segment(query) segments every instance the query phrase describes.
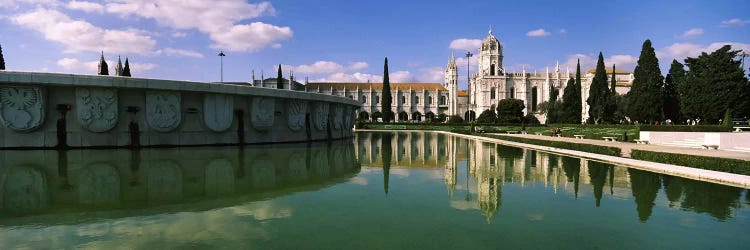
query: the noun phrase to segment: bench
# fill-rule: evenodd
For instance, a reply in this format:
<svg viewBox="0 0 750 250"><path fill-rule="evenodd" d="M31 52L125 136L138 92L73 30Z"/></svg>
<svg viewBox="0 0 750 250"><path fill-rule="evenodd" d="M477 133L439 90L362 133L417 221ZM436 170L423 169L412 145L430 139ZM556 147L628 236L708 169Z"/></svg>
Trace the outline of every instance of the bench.
<svg viewBox="0 0 750 250"><path fill-rule="evenodd" d="M484 133L485 131L485 129L483 127L479 126L478 126L474 128L475 132L478 133Z"/></svg>
<svg viewBox="0 0 750 250"><path fill-rule="evenodd" d="M708 144L705 144L701 146L705 149L709 149L710 151L710 149L717 150L719 146L719 145Z"/></svg>
<svg viewBox="0 0 750 250"><path fill-rule="evenodd" d="M521 131L521 134L528 134L527 131Z"/></svg>
<svg viewBox="0 0 750 250"><path fill-rule="evenodd" d="M746 130L750 130L750 127L733 127L735 128L735 132L742 132Z"/></svg>
<svg viewBox="0 0 750 250"><path fill-rule="evenodd" d="M584 136L586 135L574 135L575 138L580 139L584 139Z"/></svg>
<svg viewBox="0 0 750 250"><path fill-rule="evenodd" d="M562 137L561 134L555 134L557 135L553 135L556 137Z"/></svg>
<svg viewBox="0 0 750 250"><path fill-rule="evenodd" d="M536 132L535 135L542 136L543 136L543 133L541 132Z"/></svg>
<svg viewBox="0 0 750 250"><path fill-rule="evenodd" d="M615 137L602 137L603 140L608 141L617 141Z"/></svg>
<svg viewBox="0 0 750 250"><path fill-rule="evenodd" d="M633 140L638 144L649 144L649 140L641 140L635 139L637 140Z"/></svg>

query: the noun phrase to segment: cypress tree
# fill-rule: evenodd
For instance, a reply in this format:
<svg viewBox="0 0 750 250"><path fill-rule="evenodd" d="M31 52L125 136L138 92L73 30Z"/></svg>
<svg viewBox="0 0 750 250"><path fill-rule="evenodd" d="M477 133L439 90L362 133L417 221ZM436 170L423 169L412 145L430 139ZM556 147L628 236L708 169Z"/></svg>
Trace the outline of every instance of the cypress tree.
<svg viewBox="0 0 750 250"><path fill-rule="evenodd" d="M5 64L4 57L2 51L2 47L0 44L0 70L4 70L6 69Z"/></svg>
<svg viewBox="0 0 750 250"><path fill-rule="evenodd" d="M576 93L576 86L574 78L570 77L568 81L564 90L563 97L563 104L561 112L560 112L562 117L559 117L558 122L575 124L580 123L580 119L577 118L580 114L580 109L576 108L575 101L580 99Z"/></svg>
<svg viewBox="0 0 750 250"><path fill-rule="evenodd" d="M284 79L283 78L281 64L279 64L278 69L277 79L276 83L277 85L277 89L283 89L283 83Z"/></svg>
<svg viewBox="0 0 750 250"><path fill-rule="evenodd" d="M663 107L662 92L664 78L661 73L655 53L650 40L644 41L634 74L634 80L630 92L628 93L629 103L627 114L631 119L636 121L651 122L661 120L663 116L662 111Z"/></svg>
<svg viewBox="0 0 750 250"><path fill-rule="evenodd" d="M126 58L125 65L122 71L122 76L127 77L131 77L131 73L129 65L129 61L127 57Z"/></svg>
<svg viewBox="0 0 750 250"><path fill-rule="evenodd" d="M605 113L608 122L617 123L621 118L616 116L618 95L616 91L616 65L613 64L612 70L610 91L608 96L607 107Z"/></svg>
<svg viewBox="0 0 750 250"><path fill-rule="evenodd" d="M609 105L609 97L611 92L608 87L606 72L603 60L603 55L600 51L598 58L597 64L593 80L592 80L589 93L589 97L586 99L589 106L589 123L595 123L597 124L608 119L611 115L607 116L607 105Z"/></svg>
<svg viewBox="0 0 750 250"><path fill-rule="evenodd" d="M123 68L120 56L118 56L118 60L117 64L115 68L115 75L118 76L122 76L123 70Z"/></svg>
<svg viewBox="0 0 750 250"><path fill-rule="evenodd" d="M583 108L582 97L582 87L581 76L580 63L580 59L578 59L576 69L575 87L574 92L575 98L573 99L574 103L572 103L576 111L572 114L575 119L573 123L580 124L582 120L582 112Z"/></svg>
<svg viewBox="0 0 750 250"><path fill-rule="evenodd" d="M681 114L679 98L679 89L680 81L684 78L685 74L684 65L680 63L676 60L673 60L668 73L665 79L664 83L663 94L662 92L663 100L663 111L665 119L670 119L675 122L682 121Z"/></svg>
<svg viewBox="0 0 750 250"><path fill-rule="evenodd" d="M108 65L105 60L103 56L103 51L100 58L100 61L98 67L98 75L109 75L108 70Z"/></svg>
<svg viewBox="0 0 750 250"><path fill-rule="evenodd" d="M616 66L614 63L612 68L611 83L611 91L613 95L616 95Z"/></svg>
<svg viewBox="0 0 750 250"><path fill-rule="evenodd" d="M382 99L381 109L383 114L383 122L390 122L393 117L393 113L391 110L391 106L392 102L391 98L391 92L389 79L388 64L387 56L385 59L384 66L383 84Z"/></svg>

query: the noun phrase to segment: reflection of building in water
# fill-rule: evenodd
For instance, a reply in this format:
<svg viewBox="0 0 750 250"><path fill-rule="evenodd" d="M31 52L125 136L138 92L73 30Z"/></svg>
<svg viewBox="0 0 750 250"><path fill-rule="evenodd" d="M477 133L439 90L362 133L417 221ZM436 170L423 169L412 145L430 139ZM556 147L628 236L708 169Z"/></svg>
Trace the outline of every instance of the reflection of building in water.
<svg viewBox="0 0 750 250"><path fill-rule="evenodd" d="M217 148L200 148L121 150L96 151L94 155L88 150L11 152L0 152L0 217L66 211L118 208L124 206L148 206L154 204L192 202L235 193L233 201L251 201L258 198L256 193L270 191L274 196L309 189L316 189L327 186L333 181L344 181L346 177L359 173L359 165L356 161L352 141L341 140L329 144L325 143L248 146L241 149ZM173 206L178 209L185 206Z"/></svg>

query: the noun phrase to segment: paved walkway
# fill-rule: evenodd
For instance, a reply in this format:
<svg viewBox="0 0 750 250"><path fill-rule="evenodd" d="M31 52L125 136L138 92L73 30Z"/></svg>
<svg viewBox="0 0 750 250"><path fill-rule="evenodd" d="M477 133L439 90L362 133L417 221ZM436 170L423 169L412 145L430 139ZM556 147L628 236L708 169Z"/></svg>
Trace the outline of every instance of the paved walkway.
<svg viewBox="0 0 750 250"><path fill-rule="evenodd" d="M640 144L621 142L617 141L617 142L589 139L579 139L567 137L558 137L544 136L525 134L493 134L496 135L509 136L552 141L559 141L607 146L619 147L622 151L622 156L629 158L633 149L660 152L681 154L725 158L736 159L750 161L750 153L721 150L715 150L699 149L649 144Z"/></svg>

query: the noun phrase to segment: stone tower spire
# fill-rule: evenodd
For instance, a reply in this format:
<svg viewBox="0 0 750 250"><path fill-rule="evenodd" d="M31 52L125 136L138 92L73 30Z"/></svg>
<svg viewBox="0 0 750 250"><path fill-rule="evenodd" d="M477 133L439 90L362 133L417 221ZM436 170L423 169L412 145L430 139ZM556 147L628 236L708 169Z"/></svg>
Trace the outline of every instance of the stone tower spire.
<svg viewBox="0 0 750 250"><path fill-rule="evenodd" d="M448 89L448 102L449 106L448 115L455 115L457 112L457 103L458 81L457 66L454 54L452 53L445 71L445 82L444 86Z"/></svg>
<svg viewBox="0 0 750 250"><path fill-rule="evenodd" d="M116 76L122 76L123 74L123 66L121 60L121 58L118 54L118 62L115 69Z"/></svg>
<svg viewBox="0 0 750 250"><path fill-rule="evenodd" d="M101 53L100 61L98 67L98 75L109 75L108 70L108 66L105 60L103 54L103 50Z"/></svg>

